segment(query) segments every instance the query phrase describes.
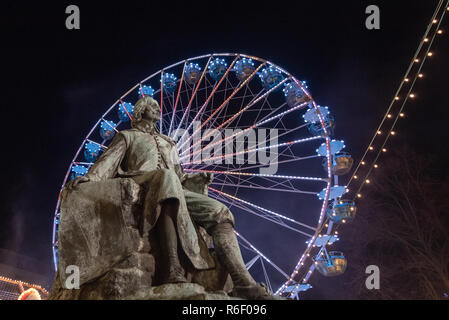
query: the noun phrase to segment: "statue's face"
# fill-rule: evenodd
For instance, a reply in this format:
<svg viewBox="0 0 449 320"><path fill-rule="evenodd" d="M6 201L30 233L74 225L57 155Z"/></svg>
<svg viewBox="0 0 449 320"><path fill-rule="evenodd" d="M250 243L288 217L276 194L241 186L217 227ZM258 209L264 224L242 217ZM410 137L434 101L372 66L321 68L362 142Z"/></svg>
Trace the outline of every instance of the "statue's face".
<svg viewBox="0 0 449 320"><path fill-rule="evenodd" d="M154 121L159 121L160 119L160 110L158 105L156 104L148 104L142 116L143 118Z"/></svg>

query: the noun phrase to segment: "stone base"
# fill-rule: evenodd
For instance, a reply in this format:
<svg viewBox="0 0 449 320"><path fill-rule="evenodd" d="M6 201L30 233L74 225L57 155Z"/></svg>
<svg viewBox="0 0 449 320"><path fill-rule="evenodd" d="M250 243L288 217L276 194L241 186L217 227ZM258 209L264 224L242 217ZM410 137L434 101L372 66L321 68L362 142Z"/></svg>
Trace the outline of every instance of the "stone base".
<svg viewBox="0 0 449 320"><path fill-rule="evenodd" d="M55 282L48 298L51 300L117 300L125 299L143 287L150 287L152 284L152 278L154 274L154 258L150 254L134 253L123 261L110 269L107 273L96 279L87 283L81 285L79 289L65 289L61 284L60 279L57 274L55 278Z"/></svg>
<svg viewBox="0 0 449 320"><path fill-rule="evenodd" d="M196 230L200 234L199 241L201 255L211 268L204 270L195 270L184 254L180 254L180 260L186 272L185 276L189 283L181 284L162 284L162 276L165 272L159 244L154 229L148 233L149 227L147 222L141 218L142 212L139 186L131 179L112 179L101 182L85 182L72 191L64 190L61 205L61 220L59 230L60 251L58 269L53 287L48 298L52 300L71 300L174 299L194 299L198 300L231 299L225 292L230 292L234 286L228 273L218 260L211 246L213 240L202 227L195 225ZM69 275L65 273L66 267L73 265L78 266L80 274L80 289L64 289Z"/></svg>
<svg viewBox="0 0 449 320"><path fill-rule="evenodd" d="M179 283L177 284L166 284L145 289L141 289L134 294L124 299L139 300L242 300L241 298L231 297L224 291L206 292L203 286L193 283Z"/></svg>

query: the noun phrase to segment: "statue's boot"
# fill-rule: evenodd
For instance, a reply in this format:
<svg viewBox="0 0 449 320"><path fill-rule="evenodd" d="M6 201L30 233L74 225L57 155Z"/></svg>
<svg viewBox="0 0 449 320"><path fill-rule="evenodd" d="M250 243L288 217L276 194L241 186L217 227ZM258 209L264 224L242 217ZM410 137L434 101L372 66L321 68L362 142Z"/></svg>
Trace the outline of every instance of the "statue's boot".
<svg viewBox="0 0 449 320"><path fill-rule="evenodd" d="M162 283L184 283L188 280L184 277L185 272L181 265L178 254L178 239L175 227L174 221L177 211L177 203L171 202L167 202L162 205L161 212L159 219L158 234L158 238L160 242L161 252L161 258L163 259L164 275Z"/></svg>
<svg viewBox="0 0 449 320"><path fill-rule="evenodd" d="M179 261L179 258L177 252L171 249L168 253L168 265L169 263L168 269L164 278L163 283L185 283L188 281L187 280L184 275L185 271L181 265Z"/></svg>
<svg viewBox="0 0 449 320"><path fill-rule="evenodd" d="M213 228L212 233L215 251L219 260L224 266L229 273L235 287L230 295L251 300L272 300L277 299L268 289L263 283L256 283L248 271L244 263L240 250L236 236L230 223L219 223Z"/></svg>

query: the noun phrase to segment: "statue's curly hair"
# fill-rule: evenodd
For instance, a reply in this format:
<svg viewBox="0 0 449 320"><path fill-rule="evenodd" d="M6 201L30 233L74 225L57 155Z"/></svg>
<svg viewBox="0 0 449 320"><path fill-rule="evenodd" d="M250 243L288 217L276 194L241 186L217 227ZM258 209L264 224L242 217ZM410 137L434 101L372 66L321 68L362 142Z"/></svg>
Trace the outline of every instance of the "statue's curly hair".
<svg viewBox="0 0 449 320"><path fill-rule="evenodd" d="M156 105L159 109L159 105L157 101L149 96L144 96L137 101L134 107L134 110L132 116L131 126L133 127L142 120L142 115L145 111L147 107L149 107L153 105Z"/></svg>

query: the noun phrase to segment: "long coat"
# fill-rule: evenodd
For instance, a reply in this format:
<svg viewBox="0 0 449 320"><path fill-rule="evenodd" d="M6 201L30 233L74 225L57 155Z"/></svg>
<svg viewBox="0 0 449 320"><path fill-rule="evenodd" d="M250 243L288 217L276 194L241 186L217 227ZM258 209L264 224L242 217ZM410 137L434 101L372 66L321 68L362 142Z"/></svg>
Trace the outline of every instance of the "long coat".
<svg viewBox="0 0 449 320"><path fill-rule="evenodd" d="M181 182L186 177L179 163L179 155L174 141L168 137L144 126L118 132L107 149L90 169L86 176L91 181L99 181L119 177L133 177L146 191L144 206L144 216L152 228L157 221L161 208L160 203L166 199L175 198L179 199L179 208L176 221L176 226L183 250L196 269L206 269L210 267L206 261L201 257L198 236L188 211Z"/></svg>

